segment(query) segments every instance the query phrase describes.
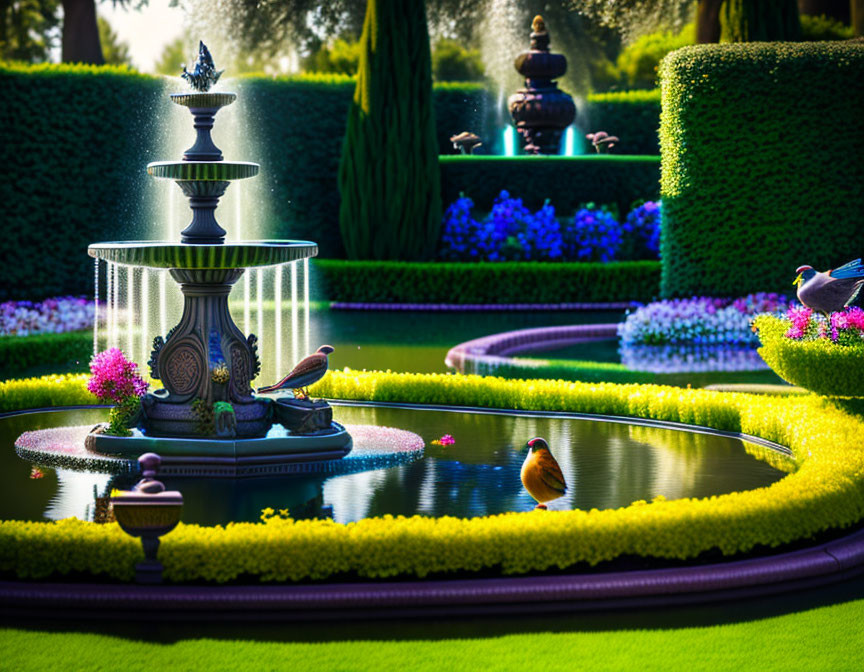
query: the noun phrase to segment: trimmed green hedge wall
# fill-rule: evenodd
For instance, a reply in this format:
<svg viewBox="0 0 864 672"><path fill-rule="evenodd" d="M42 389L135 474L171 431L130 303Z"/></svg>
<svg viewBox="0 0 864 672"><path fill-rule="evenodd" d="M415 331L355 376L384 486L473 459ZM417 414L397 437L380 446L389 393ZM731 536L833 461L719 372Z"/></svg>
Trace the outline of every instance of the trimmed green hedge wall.
<svg viewBox="0 0 864 672"><path fill-rule="evenodd" d="M0 186L5 238L0 255L0 300L92 292L92 262L85 252L88 244L98 240L152 238L158 228L152 223L168 216L141 206L154 181L142 169L150 161L180 157L158 156L159 135L170 116L182 113L165 97L169 91L160 78L134 73L124 68L62 65L26 66L0 64L0 159L7 168ZM243 103L254 126L255 156L239 157L262 164L261 189L273 195L267 217L273 236L316 240L323 256L343 255L338 229L338 195L336 176L348 105L354 88L353 78L320 76L274 79L251 77L237 82ZM449 138L453 128L476 128L485 109L486 91L478 84L436 85L436 115L447 122L438 128L440 152L453 151ZM194 138L189 118L189 143Z"/></svg>
<svg viewBox="0 0 864 672"><path fill-rule="evenodd" d="M561 156L541 157L453 156L440 157L443 204L445 208L457 199L461 191L471 198L480 210L490 210L495 199L502 189L508 190L512 196L522 198L528 207L534 209L541 207L547 197L560 216L571 217L582 203L593 201L598 204L616 203L623 217L635 200L656 200L659 194L660 157L655 156L595 155L568 157Z"/></svg>
<svg viewBox="0 0 864 672"><path fill-rule="evenodd" d="M684 48L669 55L661 65L663 108L661 122L663 225L661 252L664 263L661 293L666 297L707 294L740 296L755 291L788 291L796 267L805 263L820 269L832 268L860 255L864 220L864 43L765 43L706 45Z"/></svg>
<svg viewBox="0 0 864 672"><path fill-rule="evenodd" d="M418 263L328 260L315 260L313 269L318 295L333 300L352 302L384 302L476 304L649 301L657 295L660 272L660 262L570 263L537 263L515 262L493 263Z"/></svg>
<svg viewBox="0 0 864 672"><path fill-rule="evenodd" d="M80 364L85 371L93 352L93 332L88 330L54 334L40 334L28 336L0 336L0 380L19 375L31 368L51 364L55 369L72 367Z"/></svg>
<svg viewBox="0 0 864 672"><path fill-rule="evenodd" d="M0 247L0 299L20 299L92 292L93 261L87 255L87 243L116 237L118 229L132 239L143 234L135 225L143 219L138 211L142 193L149 178L143 168L147 162L156 160L153 149L157 118L151 110L162 89L161 80L117 67L67 66L50 65L25 67L0 66L0 165L4 166L0 187L0 200L3 243Z"/></svg>
<svg viewBox="0 0 864 672"><path fill-rule="evenodd" d="M621 139L612 151L616 154L637 155L660 155L658 130L661 107L660 89L648 91L635 91L592 94L588 96L586 112L580 122L584 123L586 132L604 131ZM589 151L595 150L589 146Z"/></svg>
<svg viewBox="0 0 864 672"><path fill-rule="evenodd" d="M87 244L99 240L153 238L167 214L149 208L154 185L143 169L149 161L179 158L161 155L159 137L169 120L184 112L167 101L168 88L162 79L135 73L124 68L69 65L26 66L0 63L0 158L7 167L0 185L5 240L0 253L0 299L38 299L54 295L92 292L92 263L86 254ZM344 254L338 230L338 198L336 175L354 79L342 76L303 76L275 79L248 76L236 82L249 123L252 155L236 158L260 162L263 172L254 180L270 198L266 219L273 236L316 240L322 257L338 257ZM434 85L439 151L452 154L451 133L493 127L494 102L481 84L446 83ZM622 136L622 149L635 152L630 139L655 135L656 119L645 110L651 107L649 94L610 94L589 97L587 116L591 124ZM573 201L615 202L616 183L606 183L604 179L624 180L625 201L653 196L642 187L658 179L641 172L597 173L598 165L557 164L552 184L586 186ZM451 165L442 166L442 180L455 179L443 199L472 185ZM501 191L494 181L523 170L511 163L504 172L494 172L485 188L488 193ZM571 206L564 186L549 195L562 214ZM536 162L525 185L543 184L535 175ZM193 138L190 118L189 144Z"/></svg>

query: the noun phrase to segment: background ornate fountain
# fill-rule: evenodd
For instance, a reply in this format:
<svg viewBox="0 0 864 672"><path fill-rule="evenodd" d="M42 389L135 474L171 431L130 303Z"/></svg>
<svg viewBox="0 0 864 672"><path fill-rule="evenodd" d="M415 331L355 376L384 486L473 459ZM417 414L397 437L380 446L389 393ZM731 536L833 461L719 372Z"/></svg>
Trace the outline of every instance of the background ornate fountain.
<svg viewBox="0 0 864 672"><path fill-rule="evenodd" d="M523 52L516 57L514 67L525 78L525 87L509 97L508 106L517 131L523 139L525 153L553 155L560 153L562 134L575 119L576 109L572 97L558 88L555 79L563 76L567 70L567 58L561 54L549 53L550 37L542 17L538 15L533 20L529 51Z"/></svg>
<svg viewBox="0 0 864 672"><path fill-rule="evenodd" d="M191 223L181 232L181 242L157 241L108 242L90 245L88 254L113 264L167 270L179 285L184 298L183 316L164 338L156 336L149 363L152 377L161 381L164 387L143 397L134 437L117 437L94 433L90 438L91 449L134 456L151 449L165 455L180 453L202 456L273 455L301 451L306 457L331 458L344 455L351 449L351 438L337 422L311 433L282 432L277 436L267 435L279 420L273 409L291 401L275 404L272 398L254 395L251 383L261 369L254 334L244 334L231 318L227 302L233 286L247 269L287 263L317 255L317 244L306 241L272 240L225 242L226 232L214 217L218 202L232 181L253 177L260 171L257 163L226 161L210 136L217 111L237 100L234 93L208 91L219 77L203 44L195 71L183 74L198 91L171 94L171 101L191 110L197 135L194 145L184 152L182 160L149 163L147 173L157 178L174 180L188 199L193 214Z"/></svg>

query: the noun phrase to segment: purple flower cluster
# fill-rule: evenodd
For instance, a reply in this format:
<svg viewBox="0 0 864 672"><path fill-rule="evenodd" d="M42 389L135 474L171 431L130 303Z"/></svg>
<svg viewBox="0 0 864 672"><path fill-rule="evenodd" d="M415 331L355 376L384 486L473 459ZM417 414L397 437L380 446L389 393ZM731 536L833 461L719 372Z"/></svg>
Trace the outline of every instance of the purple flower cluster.
<svg viewBox="0 0 864 672"><path fill-rule="evenodd" d="M87 389L98 398L103 401L112 401L118 404L122 403L133 396L141 397L146 393L148 385L139 374L136 363L126 359L124 354L119 348L111 348L95 355L90 363L91 376L87 383Z"/></svg>
<svg viewBox="0 0 864 672"><path fill-rule="evenodd" d="M797 306L787 310L786 317L791 323L789 330L785 334L787 338L798 340L810 340L822 338L828 338L839 345L859 345L864 344L864 309L856 306L850 306L841 311L831 313L827 322L823 319L815 317L812 309L801 306Z"/></svg>
<svg viewBox="0 0 864 672"><path fill-rule="evenodd" d="M735 300L707 297L667 300L652 303L628 313L624 321L619 326L618 333L623 345L731 344L746 345L759 343L751 328L751 319L759 313L779 313L787 308L787 298L775 293L755 293Z"/></svg>
<svg viewBox="0 0 864 672"><path fill-rule="evenodd" d="M622 226L608 210L590 204L579 210L567 226L557 218L554 207L548 202L533 214L519 198L511 198L507 191L502 191L496 199L490 215L481 222L472 217L473 200L463 195L448 208L444 216L438 258L451 261L609 261L619 258L637 259L656 258L659 247L660 209L658 203L648 202L632 211Z"/></svg>
<svg viewBox="0 0 864 672"><path fill-rule="evenodd" d="M92 328L94 319L94 302L84 297L65 296L46 299L42 302L20 301L10 301L0 304L0 335L15 335L24 336L41 333L57 333Z"/></svg>

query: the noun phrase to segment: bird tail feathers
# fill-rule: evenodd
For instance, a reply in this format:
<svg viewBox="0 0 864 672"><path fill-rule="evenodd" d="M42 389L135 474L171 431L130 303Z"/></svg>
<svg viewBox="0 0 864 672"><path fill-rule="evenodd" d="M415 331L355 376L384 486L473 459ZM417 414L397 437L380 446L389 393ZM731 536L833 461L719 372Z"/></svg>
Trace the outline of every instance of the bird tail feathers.
<svg viewBox="0 0 864 672"><path fill-rule="evenodd" d="M864 277L864 265L862 262L861 258L847 263L831 271L829 274L832 278L839 279L855 278Z"/></svg>
<svg viewBox="0 0 864 672"><path fill-rule="evenodd" d="M862 284L864 284L864 278L862 278L857 284L852 294L847 301L845 305L848 306L852 303L857 299L862 288Z"/></svg>

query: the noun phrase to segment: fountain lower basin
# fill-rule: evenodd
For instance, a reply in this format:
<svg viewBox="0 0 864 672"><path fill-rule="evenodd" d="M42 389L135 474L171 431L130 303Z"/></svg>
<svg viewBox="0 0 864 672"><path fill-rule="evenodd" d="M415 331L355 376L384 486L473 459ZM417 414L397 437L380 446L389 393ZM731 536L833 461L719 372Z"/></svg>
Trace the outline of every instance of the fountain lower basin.
<svg viewBox="0 0 864 672"><path fill-rule="evenodd" d="M161 456L160 476L241 478L295 474L339 474L386 468L413 461L423 456L425 444L422 438L413 432L394 428L362 425L347 426L333 422L333 431L301 436L293 435L280 425L274 425L265 437L254 439L218 440L150 437L135 429L132 437L93 435L89 424L24 431L14 442L17 456L38 466L110 474L134 473L137 468L137 457L144 452L156 452Z"/></svg>
<svg viewBox="0 0 864 672"><path fill-rule="evenodd" d="M264 461L287 462L313 461L324 459L340 459L352 451L352 438L343 426L335 422L327 429L312 434L294 435L279 425L272 425L265 436L256 438L236 438L226 439L150 436L137 429L132 430L133 436L126 437L89 433L84 440L86 448L97 453L133 459L144 453L154 452L162 456L212 458L211 462L218 463L226 458L235 460L260 456Z"/></svg>

